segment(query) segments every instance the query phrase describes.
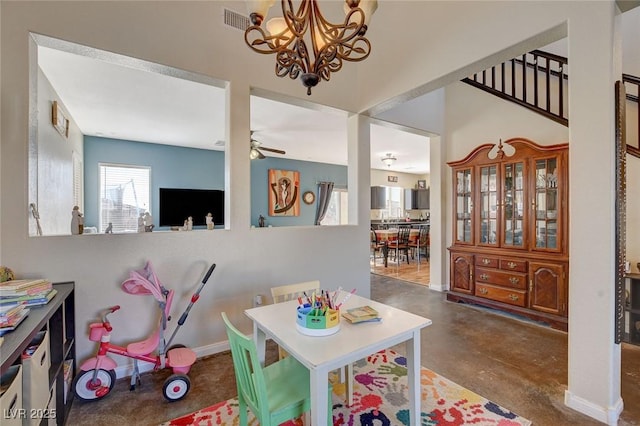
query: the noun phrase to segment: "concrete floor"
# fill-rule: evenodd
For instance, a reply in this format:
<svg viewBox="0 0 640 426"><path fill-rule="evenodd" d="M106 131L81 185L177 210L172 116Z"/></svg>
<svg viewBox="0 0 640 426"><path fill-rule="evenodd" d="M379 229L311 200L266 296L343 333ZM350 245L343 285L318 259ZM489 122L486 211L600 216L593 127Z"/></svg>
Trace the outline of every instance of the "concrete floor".
<svg viewBox="0 0 640 426"><path fill-rule="evenodd" d="M372 299L433 319L433 325L423 330L422 339L421 364L532 421L534 425L546 426L573 425L587 426L602 424L564 406L564 392L567 386L567 334L487 310L445 301L445 295L420 285L372 274L371 279ZM67 425L154 425L237 395L230 354L226 352L198 360L191 370L192 387L185 400L167 404L162 395L162 382L171 373L167 369L143 375L143 385L133 392L129 392L128 380L119 380L111 394L103 400L92 403L74 401ZM618 425L640 425L640 346L622 345L622 395L625 407ZM267 361L277 358L276 346L269 345Z"/></svg>

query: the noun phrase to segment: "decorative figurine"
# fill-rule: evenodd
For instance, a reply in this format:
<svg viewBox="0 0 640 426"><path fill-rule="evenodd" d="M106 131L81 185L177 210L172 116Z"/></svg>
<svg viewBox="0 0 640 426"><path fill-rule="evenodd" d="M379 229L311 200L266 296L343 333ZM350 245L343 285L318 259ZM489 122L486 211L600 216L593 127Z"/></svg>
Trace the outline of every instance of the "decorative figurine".
<svg viewBox="0 0 640 426"><path fill-rule="evenodd" d="M82 234L83 226L83 222L82 215L80 211L78 206L74 206L72 211L71 230L71 234L74 235Z"/></svg>
<svg viewBox="0 0 640 426"><path fill-rule="evenodd" d="M138 220L138 224L137 231L140 233L145 232L144 213L141 212L139 215Z"/></svg>
<svg viewBox="0 0 640 426"><path fill-rule="evenodd" d="M152 232L153 228L154 228L153 219L150 213L148 211L146 212L145 212L143 217L144 221L144 224L145 232Z"/></svg>
<svg viewBox="0 0 640 426"><path fill-rule="evenodd" d="M113 226L112 222L109 222L107 228L105 230L105 234L109 234L113 233Z"/></svg>
<svg viewBox="0 0 640 426"><path fill-rule="evenodd" d="M261 215L259 216L258 225L260 227L265 227L265 218Z"/></svg>
<svg viewBox="0 0 640 426"><path fill-rule="evenodd" d="M84 220L83 215L80 211L78 214L78 226L79 234L83 234L84 232Z"/></svg>
<svg viewBox="0 0 640 426"><path fill-rule="evenodd" d="M213 220L212 213L208 213L205 217L205 219L206 225L208 230L213 230L214 228L214 224Z"/></svg>
<svg viewBox="0 0 640 426"><path fill-rule="evenodd" d="M193 229L193 220L191 216L189 216L187 220L187 230L190 231Z"/></svg>

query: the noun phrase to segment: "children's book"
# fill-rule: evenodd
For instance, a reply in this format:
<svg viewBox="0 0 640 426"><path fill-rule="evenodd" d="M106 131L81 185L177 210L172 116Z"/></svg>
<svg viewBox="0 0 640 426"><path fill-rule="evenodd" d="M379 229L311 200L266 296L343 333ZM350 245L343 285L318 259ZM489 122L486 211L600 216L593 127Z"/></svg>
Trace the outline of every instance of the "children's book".
<svg viewBox="0 0 640 426"><path fill-rule="evenodd" d="M341 314L345 319L352 323L357 323L366 321L370 321L378 318L378 312L371 307L367 305L348 309Z"/></svg>

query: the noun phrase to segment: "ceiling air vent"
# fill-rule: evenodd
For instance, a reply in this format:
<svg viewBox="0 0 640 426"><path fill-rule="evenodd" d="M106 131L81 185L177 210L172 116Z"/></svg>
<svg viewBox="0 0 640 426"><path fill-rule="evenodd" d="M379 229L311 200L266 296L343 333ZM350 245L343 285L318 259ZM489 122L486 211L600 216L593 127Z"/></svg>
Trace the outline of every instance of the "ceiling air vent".
<svg viewBox="0 0 640 426"><path fill-rule="evenodd" d="M224 11L224 23L229 26L239 29L243 31L247 29L250 25L250 21L249 18L236 12L229 10L225 8Z"/></svg>

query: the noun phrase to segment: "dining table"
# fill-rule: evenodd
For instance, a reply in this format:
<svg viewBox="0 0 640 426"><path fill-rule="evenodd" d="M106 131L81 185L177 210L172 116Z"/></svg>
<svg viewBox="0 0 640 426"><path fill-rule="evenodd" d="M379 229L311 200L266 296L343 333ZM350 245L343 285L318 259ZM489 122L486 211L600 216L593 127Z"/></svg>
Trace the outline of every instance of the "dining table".
<svg viewBox="0 0 640 426"><path fill-rule="evenodd" d="M310 379L311 425L324 426L328 424L329 414L327 409L329 396L327 391L330 371L341 368L384 349L397 345L404 344L404 354L407 358L409 402L409 424L420 424L421 400L420 367L421 330L433 323L430 319L348 292L340 291L335 300L343 301L340 311L365 306L369 306L378 311L381 321L352 324L342 317L336 330L327 335L308 335L300 331L296 323L297 311L300 302L296 300L251 308L244 311L247 316L253 320L253 335L262 365L265 361L266 339L270 338L310 370Z"/></svg>
<svg viewBox="0 0 640 426"><path fill-rule="evenodd" d="M375 230L379 243L382 244L382 250L384 262L384 266L387 267L388 265L389 243L390 243L398 239L399 228L390 228L388 229L383 229ZM419 228L410 228L409 241L416 241L419 236Z"/></svg>

